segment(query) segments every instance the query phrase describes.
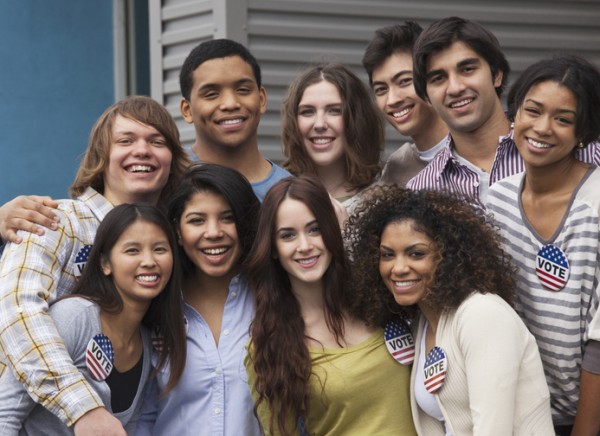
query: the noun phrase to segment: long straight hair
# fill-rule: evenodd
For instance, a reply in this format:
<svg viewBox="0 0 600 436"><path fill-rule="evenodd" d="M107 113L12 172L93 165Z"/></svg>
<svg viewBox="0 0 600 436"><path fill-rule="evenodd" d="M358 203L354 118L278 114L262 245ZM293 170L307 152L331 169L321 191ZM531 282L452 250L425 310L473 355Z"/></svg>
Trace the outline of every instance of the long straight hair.
<svg viewBox="0 0 600 436"><path fill-rule="evenodd" d="M165 340L159 355L159 362L156 370L162 369L168 362L170 366L170 376L164 392L168 392L176 385L183 371L186 355L186 336L183 317L181 290L181 271L175 236L165 216L156 208L151 206L123 204L116 207L108 213L98 228L90 255L82 274L73 291L73 295L82 296L96 303L105 312L117 314L123 310L123 301L111 277L102 273L102 258L109 258L111 250L125 231L136 222L147 222L155 225L161 229L167 237L173 257L173 267L171 276L164 290L152 300L142 322L145 326L159 334Z"/></svg>
<svg viewBox="0 0 600 436"><path fill-rule="evenodd" d="M314 215L320 227L324 245L330 251L332 260L323 277L326 324L340 344L344 333L343 314L348 306L345 295L346 260L340 228L330 198L322 184L314 176L305 176L283 179L273 186L264 199L259 216L257 236L247 261L249 287L255 294L256 314L251 326L251 359L256 375L255 389L258 395L254 410L256 415L259 404L266 400L271 412L270 431L276 425L282 434L289 435L289 429L285 424L300 418L309 426L306 420L308 415L310 387L309 382L312 366L310 355L306 343L305 326L299 303L292 292L289 276L279 262L275 242L277 213L282 202L287 198L302 201Z"/></svg>
<svg viewBox="0 0 600 436"><path fill-rule="evenodd" d="M291 83L282 107L282 140L285 158L284 167L294 174L317 174L317 167L306 150L303 137L298 126L299 105L306 90L310 86L324 81L334 85L340 95L344 128L344 137L347 146L344 153L344 160L346 168L346 180L351 189L361 189L372 183L381 171L381 153L383 152L385 139L383 119L375 105L367 86L351 70L341 64L333 63L317 65L308 69Z"/></svg>

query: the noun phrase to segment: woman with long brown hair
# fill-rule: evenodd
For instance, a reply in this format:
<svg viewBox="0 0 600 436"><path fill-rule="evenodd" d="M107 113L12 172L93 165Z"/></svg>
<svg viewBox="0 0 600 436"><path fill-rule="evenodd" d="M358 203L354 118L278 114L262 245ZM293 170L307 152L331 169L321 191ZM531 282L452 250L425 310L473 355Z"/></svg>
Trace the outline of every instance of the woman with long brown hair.
<svg viewBox="0 0 600 436"><path fill-rule="evenodd" d="M346 291L347 264L341 234L336 216L325 188L314 177L302 176L281 180L268 192L260 212L257 236L248 261L249 288L255 293L256 313L251 328L250 352L246 364L255 399L255 410L266 434L402 434L414 434L408 401L409 368L397 363L386 351L382 330L368 325L364 320L349 314L350 298Z"/></svg>
<svg viewBox="0 0 600 436"><path fill-rule="evenodd" d="M282 138L285 160L283 166L295 175L310 174L317 176L332 197L350 209L359 198L358 193L378 179L381 171L381 155L384 145L384 132L383 121L365 84L346 66L336 63L316 65L307 69L291 83L282 108Z"/></svg>

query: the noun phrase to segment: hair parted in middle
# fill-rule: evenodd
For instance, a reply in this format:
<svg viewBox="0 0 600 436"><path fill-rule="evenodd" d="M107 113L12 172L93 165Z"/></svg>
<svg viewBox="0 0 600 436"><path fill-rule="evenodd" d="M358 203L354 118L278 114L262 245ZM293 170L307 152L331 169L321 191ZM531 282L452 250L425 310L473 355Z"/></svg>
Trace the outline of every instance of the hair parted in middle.
<svg viewBox="0 0 600 436"><path fill-rule="evenodd" d="M188 203L196 193L207 192L222 196L229 205L234 216L236 229L241 246L241 263L245 259L249 252L255 236L257 219L260 203L255 194L250 183L243 175L231 168L216 164L196 163L189 167L182 177L180 183L171 200L168 207L168 217L174 228L178 231L181 218ZM188 258L180 246L181 261L185 275L192 272L196 267Z"/></svg>
<svg viewBox="0 0 600 436"><path fill-rule="evenodd" d="M425 190L416 191L403 189L395 185L377 185L367 190L369 201L362 204L349 219L345 229L345 238L351 265L350 293L353 304L353 314L373 325L383 326L399 312L409 318L416 308L403 308L396 303L392 294L386 287L379 273L379 265L381 236L388 224L411 221L416 231L423 233L435 243L437 264L427 296L427 302L435 310L441 312L454 310L470 295L475 292L497 294L511 305L515 295L514 269L511 259L503 250L500 237L488 216L479 208L460 196L446 192Z"/></svg>
<svg viewBox="0 0 600 436"><path fill-rule="evenodd" d="M292 292L290 279L279 261L275 246L277 213L283 201L287 199L297 200L305 204L317 220L325 247L331 254L331 262L323 277L323 282L326 323L338 342L343 338L343 311L349 307L345 292L347 266L346 257L338 221L329 196L323 185L313 176L304 175L297 177L289 177L278 182L268 192L261 206L257 236L247 262L249 288L255 293L256 313L251 326L251 349L250 358L256 373L255 389L258 395L254 410L256 414L259 403L266 401L271 412L271 430L275 427L284 435L289 434L289 419L302 418L309 428L310 423L306 422L308 416L311 368L311 358L305 342L305 326L299 303Z"/></svg>
<svg viewBox="0 0 600 436"><path fill-rule="evenodd" d="M298 124L299 105L305 91L309 86L325 81L333 84L339 93L341 98L346 147L345 154L346 178L352 189L361 189L372 183L381 170L381 156L384 146L384 129L383 120L365 84L350 70L342 64L329 63L313 66L295 78L290 85L282 107L282 140L285 159L283 166L293 174L317 174L316 166L307 153Z"/></svg>
<svg viewBox="0 0 600 436"><path fill-rule="evenodd" d="M157 203L159 207L164 206L170 197L182 174L189 165L190 161L186 152L180 143L179 130L174 120L165 107L150 97L140 96L129 96L109 107L96 121L89 136L88 146L83 157L75 179L70 188L70 195L74 198L81 195L89 186L103 195L104 189L104 172L108 169L112 139L112 131L115 120L119 116L154 127L165 139L168 147L172 154L171 166L168 180L162 191Z"/></svg>
<svg viewBox="0 0 600 436"><path fill-rule="evenodd" d="M122 204L112 209L105 217L98 228L90 255L82 274L71 294L82 296L98 304L101 309L109 313L120 313L123 309L123 301L111 276L106 276L102 270L103 259L109 259L113 248L123 233L136 222L145 222L153 224L162 230L167 237L173 258L173 267L170 279L161 293L153 299L142 321L151 331L155 331L164 339L164 345L160 351L158 364L156 370L160 370L168 364L170 373L169 379L163 394L171 390L177 383L183 372L186 356L186 336L183 312L183 302L181 292L181 274L176 237L166 217L154 206Z"/></svg>
<svg viewBox="0 0 600 436"><path fill-rule="evenodd" d="M491 70L492 80L498 73L502 73L502 81L500 86L496 88L496 93L500 98L506 85L510 71L510 66L495 35L477 22L458 17L447 17L434 22L422 32L415 44L413 54L413 81L416 93L422 99L428 102L427 85L428 64L431 56L446 49L456 42L462 42L468 46L487 62Z"/></svg>

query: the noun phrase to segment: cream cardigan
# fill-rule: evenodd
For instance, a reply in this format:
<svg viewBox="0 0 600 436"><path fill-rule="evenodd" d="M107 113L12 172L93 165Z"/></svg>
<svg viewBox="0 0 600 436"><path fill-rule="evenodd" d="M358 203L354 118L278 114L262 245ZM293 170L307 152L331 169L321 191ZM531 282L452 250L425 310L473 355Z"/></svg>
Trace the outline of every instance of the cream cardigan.
<svg viewBox="0 0 600 436"><path fill-rule="evenodd" d="M473 435L499 436L508 435L529 435L542 436L554 434L550 409L549 395L536 342L514 310L503 300L495 295L475 293L467 298L457 310L440 316L435 343L445 351L448 361L445 383L436 394L436 398L448 426L454 436ZM413 417L418 434L432 436L445 434L442 423L424 413L415 402L414 384L417 367L415 363L411 376L411 403ZM425 319L421 315L416 330L416 357L420 353L421 338Z"/></svg>

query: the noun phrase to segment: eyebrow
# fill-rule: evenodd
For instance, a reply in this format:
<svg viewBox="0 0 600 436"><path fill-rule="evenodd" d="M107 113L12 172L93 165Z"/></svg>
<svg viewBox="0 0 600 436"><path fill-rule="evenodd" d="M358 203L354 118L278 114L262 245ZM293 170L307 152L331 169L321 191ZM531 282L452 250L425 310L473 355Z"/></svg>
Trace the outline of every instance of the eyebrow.
<svg viewBox="0 0 600 436"><path fill-rule="evenodd" d="M225 86L223 84L213 83L209 83L211 82L202 84L198 87L198 91L199 91L207 89L212 89L221 88ZM234 87L247 84L257 85L256 81L253 79L249 77L245 77L235 82L234 83Z"/></svg>
<svg viewBox="0 0 600 436"><path fill-rule="evenodd" d="M278 229L277 228L276 232L285 231L291 231L295 230L294 228L290 227L282 227ZM319 224L318 223L317 219L315 219L305 224L304 228L309 227L315 224Z"/></svg>
<svg viewBox="0 0 600 436"><path fill-rule="evenodd" d="M573 116L577 116L577 112L571 109L559 108L558 111L560 113L569 113L575 115ZM544 107L544 104L535 100L531 98L529 98L525 100L525 102L529 102L534 104L540 107Z"/></svg>
<svg viewBox="0 0 600 436"><path fill-rule="evenodd" d="M476 58L467 58L462 60L457 63L457 66L458 68L471 65L477 65L481 64L481 60L480 59L475 57Z"/></svg>
<svg viewBox="0 0 600 436"><path fill-rule="evenodd" d="M114 132L114 135L139 135L139 134L133 131L129 130L118 130ZM159 132L153 132L155 133L151 133L148 135L144 135L142 136L159 137L164 137L164 135Z"/></svg>
<svg viewBox="0 0 600 436"><path fill-rule="evenodd" d="M421 246L428 248L430 247L430 244L423 242L418 242L416 243L411 245L404 248L403 251L407 251L415 248ZM394 251L392 248L382 244L380 244L380 249L384 250L393 251Z"/></svg>
<svg viewBox="0 0 600 436"><path fill-rule="evenodd" d="M391 78L391 82L395 81L400 77L406 74L412 74L413 70L402 70L394 74ZM372 82L371 87L382 85L386 85L386 82L381 80L377 80Z"/></svg>
<svg viewBox="0 0 600 436"><path fill-rule="evenodd" d="M477 65L481 64L481 60L480 59L475 57L476 58L467 58L460 61L456 64L456 67L459 68L472 65ZM426 80L429 79L434 76L440 74L445 74L445 70L441 68L429 71L426 75Z"/></svg>

